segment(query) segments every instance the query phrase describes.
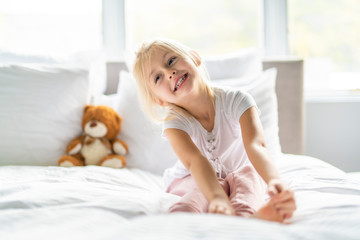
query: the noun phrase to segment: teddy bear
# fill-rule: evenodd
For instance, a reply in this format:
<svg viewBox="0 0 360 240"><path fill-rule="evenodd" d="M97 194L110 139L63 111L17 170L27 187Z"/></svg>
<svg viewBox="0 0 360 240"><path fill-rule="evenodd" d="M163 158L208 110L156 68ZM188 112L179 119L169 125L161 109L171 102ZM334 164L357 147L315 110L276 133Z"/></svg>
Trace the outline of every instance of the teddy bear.
<svg viewBox="0 0 360 240"><path fill-rule="evenodd" d="M117 168L123 168L126 164L126 160L124 156L128 151L128 146L125 142L116 138L121 129L122 118L110 107L99 105L100 106L89 105L85 105L82 120L82 126L83 134L70 142L67 147L66 150L67 155L61 156L58 161L58 166L69 167L73 166L96 165Z"/></svg>

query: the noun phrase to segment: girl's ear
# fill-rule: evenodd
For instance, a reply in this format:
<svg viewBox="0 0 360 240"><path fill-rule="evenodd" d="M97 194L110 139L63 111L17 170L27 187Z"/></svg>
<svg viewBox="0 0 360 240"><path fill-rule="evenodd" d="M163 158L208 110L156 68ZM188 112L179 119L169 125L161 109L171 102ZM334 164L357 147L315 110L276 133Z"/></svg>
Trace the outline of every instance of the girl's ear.
<svg viewBox="0 0 360 240"><path fill-rule="evenodd" d="M158 104L163 107L168 106L168 102L166 102L158 98L155 99L157 100L155 100L157 104Z"/></svg>
<svg viewBox="0 0 360 240"><path fill-rule="evenodd" d="M190 54L191 54L195 61L195 63L197 67L201 65L202 61L202 60L200 56L195 50L190 50Z"/></svg>
<svg viewBox="0 0 360 240"><path fill-rule="evenodd" d="M165 101L159 100L161 101L160 106L165 107L166 107L170 104L167 102L163 102Z"/></svg>

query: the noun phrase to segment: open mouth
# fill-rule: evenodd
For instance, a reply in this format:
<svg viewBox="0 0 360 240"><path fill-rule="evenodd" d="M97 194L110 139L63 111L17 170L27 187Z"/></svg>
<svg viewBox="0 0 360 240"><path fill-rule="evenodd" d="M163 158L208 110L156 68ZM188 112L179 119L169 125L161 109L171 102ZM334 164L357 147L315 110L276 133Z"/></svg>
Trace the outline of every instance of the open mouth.
<svg viewBox="0 0 360 240"><path fill-rule="evenodd" d="M187 79L188 75L187 73L183 75L176 83L174 90L174 92L178 90L186 79Z"/></svg>

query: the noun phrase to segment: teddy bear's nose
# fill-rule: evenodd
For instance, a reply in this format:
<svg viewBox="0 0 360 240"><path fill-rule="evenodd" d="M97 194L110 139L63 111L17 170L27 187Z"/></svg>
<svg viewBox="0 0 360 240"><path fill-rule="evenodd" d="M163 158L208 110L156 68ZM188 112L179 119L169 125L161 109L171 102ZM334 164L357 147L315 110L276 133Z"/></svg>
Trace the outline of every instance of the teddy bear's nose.
<svg viewBox="0 0 360 240"><path fill-rule="evenodd" d="M97 126L97 122L95 121L93 121L90 123L90 127L96 127Z"/></svg>

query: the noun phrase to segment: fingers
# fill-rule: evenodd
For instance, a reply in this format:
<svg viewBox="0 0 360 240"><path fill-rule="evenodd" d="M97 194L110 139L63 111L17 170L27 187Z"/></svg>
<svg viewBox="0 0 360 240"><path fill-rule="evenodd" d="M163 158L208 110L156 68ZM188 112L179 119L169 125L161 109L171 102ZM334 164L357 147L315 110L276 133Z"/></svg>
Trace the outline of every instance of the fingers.
<svg viewBox="0 0 360 240"><path fill-rule="evenodd" d="M216 205L211 208L209 208L209 213L223 214L228 215L232 215L232 211L230 209L223 206Z"/></svg>
<svg viewBox="0 0 360 240"><path fill-rule="evenodd" d="M285 190L284 190L280 193L279 194L275 194L273 198L272 199L274 203L285 202L289 200L294 199L295 202L294 194L293 191L289 190L291 189L287 189Z"/></svg>
<svg viewBox="0 0 360 240"><path fill-rule="evenodd" d="M275 187L278 193L280 193L284 190L284 186L281 184L275 184Z"/></svg>
<svg viewBox="0 0 360 240"><path fill-rule="evenodd" d="M275 179L269 183L269 186L268 191L271 198L271 201L275 209L280 215L283 219L287 219L292 217L293 216L293 212L296 210L296 206L294 194L292 190L285 186L282 182L277 180L278 179Z"/></svg>
<svg viewBox="0 0 360 240"><path fill-rule="evenodd" d="M226 208L222 206L216 206L214 210L213 209L212 213L224 214L227 215L231 215L231 213L230 209Z"/></svg>
<svg viewBox="0 0 360 240"><path fill-rule="evenodd" d="M234 215L234 212L231 206L231 205L226 204L218 202L216 203L210 204L209 207L208 212L211 213L219 214L230 215Z"/></svg>
<svg viewBox="0 0 360 240"><path fill-rule="evenodd" d="M290 218L293 214L293 213L296 209L296 205L294 200L292 199L288 200L288 201L276 204L274 206L277 212L285 219Z"/></svg>
<svg viewBox="0 0 360 240"><path fill-rule="evenodd" d="M276 185L271 185L273 186L269 186L268 191L269 194L271 198L275 196L276 194L280 193L276 187L274 186Z"/></svg>
<svg viewBox="0 0 360 240"><path fill-rule="evenodd" d="M296 209L296 204L294 194L291 190L284 190L284 191L279 194L278 194L271 199L273 200L271 200L274 205L275 210L285 219L291 218L293 214L293 213Z"/></svg>
<svg viewBox="0 0 360 240"><path fill-rule="evenodd" d="M283 183L279 180L277 179L272 180L269 184L268 188L268 192L270 196L271 197L272 197L279 193L283 192L285 188L284 187Z"/></svg>

